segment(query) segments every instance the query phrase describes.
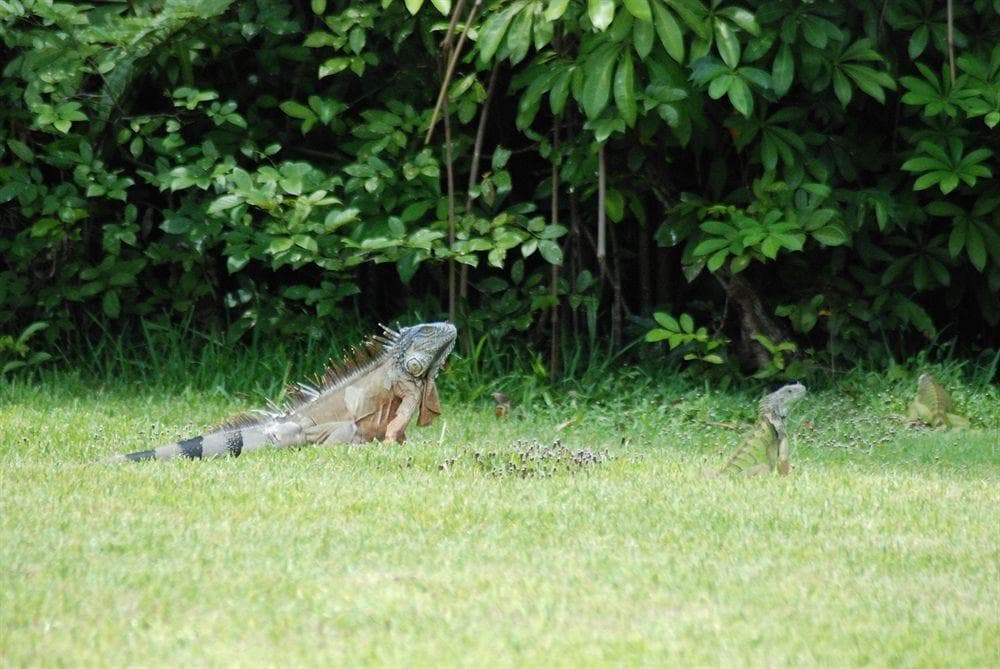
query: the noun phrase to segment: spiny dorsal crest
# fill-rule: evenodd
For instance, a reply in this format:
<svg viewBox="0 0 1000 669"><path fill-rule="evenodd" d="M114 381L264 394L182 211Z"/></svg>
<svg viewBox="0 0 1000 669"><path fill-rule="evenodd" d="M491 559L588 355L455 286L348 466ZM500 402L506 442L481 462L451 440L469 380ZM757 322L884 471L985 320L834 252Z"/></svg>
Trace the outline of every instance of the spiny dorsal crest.
<svg viewBox="0 0 1000 669"><path fill-rule="evenodd" d="M389 355L399 340L400 332L380 324L383 333L369 337L359 346L351 346L348 353L344 354L339 363L331 358L325 367L323 372L315 377L313 384L296 384L288 388L286 392L289 399L290 407L286 407L285 411L299 406L314 399L323 393L353 381L379 364Z"/></svg>

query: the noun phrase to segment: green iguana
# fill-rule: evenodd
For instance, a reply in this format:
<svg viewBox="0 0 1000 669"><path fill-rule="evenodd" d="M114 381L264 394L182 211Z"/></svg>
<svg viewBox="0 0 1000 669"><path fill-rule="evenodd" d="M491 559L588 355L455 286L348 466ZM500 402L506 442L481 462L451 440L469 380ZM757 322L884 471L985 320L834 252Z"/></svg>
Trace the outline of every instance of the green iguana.
<svg viewBox="0 0 1000 669"><path fill-rule="evenodd" d="M112 457L109 461L164 460L176 457L203 458L239 454L266 447L280 448L310 444L359 443L375 440L401 443L405 440L404 429L416 412L419 426L429 425L441 412L435 378L455 344L456 328L446 321L392 330L383 326L384 334L369 339L362 349L352 349L352 356L345 356L342 366L332 362L318 382L318 387L302 384L290 388L291 401L288 405L237 417L205 434L150 450Z"/></svg>
<svg viewBox="0 0 1000 669"><path fill-rule="evenodd" d="M954 413L955 407L952 398L943 387L939 384L931 373L925 372L919 376L916 398L909 404L908 417L911 421L919 421L934 427L942 426L951 427L969 427L971 421Z"/></svg>
<svg viewBox="0 0 1000 669"><path fill-rule="evenodd" d="M776 391L764 397L759 403L759 417L751 431L719 470L708 470L704 473L709 476L736 475L756 476L768 474L776 470L782 475L786 475L790 472L789 444L786 429L786 421L792 405L806 394L806 389L800 382L781 387Z"/></svg>

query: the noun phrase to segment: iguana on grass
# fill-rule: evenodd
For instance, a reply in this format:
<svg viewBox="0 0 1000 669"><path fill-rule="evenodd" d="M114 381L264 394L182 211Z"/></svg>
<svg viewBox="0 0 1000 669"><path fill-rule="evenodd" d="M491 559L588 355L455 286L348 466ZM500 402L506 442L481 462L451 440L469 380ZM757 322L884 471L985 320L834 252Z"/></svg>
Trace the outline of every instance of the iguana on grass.
<svg viewBox="0 0 1000 669"><path fill-rule="evenodd" d="M939 384L931 373L925 372L919 376L916 398L910 403L908 410L908 418L912 421L920 421L934 427L942 426L951 427L969 427L970 423L968 419L954 413L955 407L951 397L943 387Z"/></svg>
<svg viewBox="0 0 1000 669"><path fill-rule="evenodd" d="M789 444L786 429L786 421L793 403L802 398L807 390L800 382L781 387L776 391L764 397L759 403L759 417L751 431L719 470L709 470L704 473L709 476L736 475L756 476L770 473L776 470L782 475L786 475L790 472Z"/></svg>
<svg viewBox="0 0 1000 669"><path fill-rule="evenodd" d="M150 450L112 457L110 461L164 460L176 457L201 458L239 454L266 447L279 448L310 444L359 443L375 440L402 443L405 439L404 430L414 414L418 414L417 425L429 425L441 412L435 378L455 344L456 328L446 321L392 330L383 326L384 334L369 339L362 349L353 349L340 365L332 363L315 387L303 384L291 387L289 405L237 417L205 434Z"/></svg>

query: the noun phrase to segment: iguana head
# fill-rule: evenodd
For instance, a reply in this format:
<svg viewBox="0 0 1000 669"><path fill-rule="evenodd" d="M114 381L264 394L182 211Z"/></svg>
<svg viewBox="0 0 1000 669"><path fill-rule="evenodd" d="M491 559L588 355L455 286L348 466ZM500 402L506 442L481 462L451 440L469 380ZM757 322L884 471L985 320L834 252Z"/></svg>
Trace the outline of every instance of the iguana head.
<svg viewBox="0 0 1000 669"><path fill-rule="evenodd" d="M455 326L447 322L438 322L417 325L400 329L394 343L393 357L400 369L413 378L420 379L434 380L454 346L457 333Z"/></svg>
<svg viewBox="0 0 1000 669"><path fill-rule="evenodd" d="M806 394L806 387L800 383L795 383L781 387L776 391L764 397L760 403L760 412L782 419L787 417L790 411L792 404L800 399Z"/></svg>

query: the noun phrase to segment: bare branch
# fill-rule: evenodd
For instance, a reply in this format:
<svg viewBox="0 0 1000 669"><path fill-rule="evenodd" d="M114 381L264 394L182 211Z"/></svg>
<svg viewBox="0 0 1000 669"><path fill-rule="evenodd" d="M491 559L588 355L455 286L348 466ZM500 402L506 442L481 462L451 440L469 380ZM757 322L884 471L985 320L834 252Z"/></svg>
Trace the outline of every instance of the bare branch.
<svg viewBox="0 0 1000 669"><path fill-rule="evenodd" d="M451 55L439 93L437 100L425 138L425 145L429 143L431 138L454 71L455 66L460 55L469 30L481 5L482 0L476 0L464 26L457 45Z"/></svg>

